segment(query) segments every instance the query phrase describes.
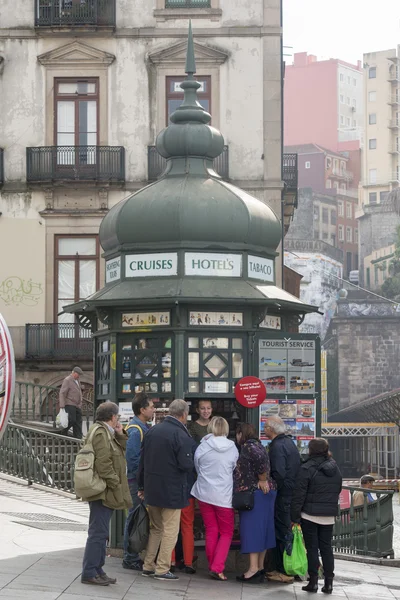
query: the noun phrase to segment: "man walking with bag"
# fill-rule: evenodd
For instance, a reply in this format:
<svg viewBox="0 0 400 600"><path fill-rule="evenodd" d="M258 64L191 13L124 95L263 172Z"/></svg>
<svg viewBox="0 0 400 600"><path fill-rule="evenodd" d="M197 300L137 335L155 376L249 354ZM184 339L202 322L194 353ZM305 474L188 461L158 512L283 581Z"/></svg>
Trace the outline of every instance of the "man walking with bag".
<svg viewBox="0 0 400 600"><path fill-rule="evenodd" d="M107 401L98 406L95 417L95 422L91 427L86 438L85 447L78 453L76 463L76 490L83 500L89 502L90 511L88 535L83 561L83 566L81 582L85 584L104 586L116 583L116 579L108 577L103 569L105 562L110 520L114 510L123 510L131 507L132 505L126 474L125 449L127 436L119 422L119 408L117 404ZM90 454L94 459L93 472L87 471L87 483L84 476L85 462L85 451L86 447L86 464L90 465ZM102 487L104 491L98 491L93 495L89 480L93 478L93 474L96 478L96 483ZM80 495L80 487L87 490ZM81 465L78 463L81 457Z"/></svg>
<svg viewBox="0 0 400 600"><path fill-rule="evenodd" d="M144 437L150 428L149 422L153 419L155 409L153 405L153 401L144 392L140 392L135 395L132 405L133 412L135 416L131 419L125 430L128 435L128 439L126 447L127 475L133 506L129 513L125 523L123 568L141 571L143 564L138 553L129 553L129 532L131 519L134 511L141 501L138 495L138 483L137 479L141 449Z"/></svg>
<svg viewBox="0 0 400 600"><path fill-rule="evenodd" d="M181 509L189 505L189 499L190 489L188 480L194 468L193 453L193 441L186 427L189 406L184 400L178 399L172 402L169 408L169 414L163 422L151 428L144 438L138 476L139 496L145 499L151 523L149 541L142 573L143 576L153 576L157 579L164 580L175 580L179 579L176 575L170 572L171 562L171 555L177 540L180 522Z"/></svg>
<svg viewBox="0 0 400 600"><path fill-rule="evenodd" d="M71 374L65 378L60 389L59 400L60 409L65 409L68 416L68 426L60 434L67 436L70 428L72 427L73 431L73 438L82 439L82 393L80 383L80 376L84 374L80 367L76 366L73 369Z"/></svg>

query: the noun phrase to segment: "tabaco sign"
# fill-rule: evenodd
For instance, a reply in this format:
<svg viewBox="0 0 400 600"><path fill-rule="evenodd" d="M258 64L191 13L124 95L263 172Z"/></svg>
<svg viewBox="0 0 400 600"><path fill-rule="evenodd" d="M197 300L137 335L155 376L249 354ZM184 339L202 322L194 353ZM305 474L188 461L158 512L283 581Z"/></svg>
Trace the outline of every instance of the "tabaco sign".
<svg viewBox="0 0 400 600"><path fill-rule="evenodd" d="M247 408L257 408L266 400L266 388L263 382L259 378L252 376L247 376L238 381L235 387L235 396L237 401L243 406Z"/></svg>
<svg viewBox="0 0 400 600"><path fill-rule="evenodd" d="M14 397L15 377L15 368L14 353L10 334L7 326L1 314L0 316L0 440L2 437L6 428L11 410Z"/></svg>

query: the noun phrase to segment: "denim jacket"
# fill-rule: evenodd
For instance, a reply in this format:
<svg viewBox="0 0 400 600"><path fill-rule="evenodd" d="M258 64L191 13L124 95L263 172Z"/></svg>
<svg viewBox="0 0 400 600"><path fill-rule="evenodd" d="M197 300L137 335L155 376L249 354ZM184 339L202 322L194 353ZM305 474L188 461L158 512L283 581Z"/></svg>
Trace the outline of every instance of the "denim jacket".
<svg viewBox="0 0 400 600"><path fill-rule="evenodd" d="M127 476L128 480L137 478L137 473L139 465L142 442L144 436L150 428L147 424L143 423L139 418L135 416L130 420L126 429L128 436L126 447ZM139 426L143 434L142 435L138 428ZM138 427L130 427L133 425Z"/></svg>

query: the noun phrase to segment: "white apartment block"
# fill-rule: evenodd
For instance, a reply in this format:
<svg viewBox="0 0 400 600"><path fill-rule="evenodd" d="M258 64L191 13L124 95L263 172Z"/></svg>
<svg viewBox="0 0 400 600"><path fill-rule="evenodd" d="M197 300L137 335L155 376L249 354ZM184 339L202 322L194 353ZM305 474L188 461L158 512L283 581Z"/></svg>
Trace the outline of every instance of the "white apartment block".
<svg viewBox="0 0 400 600"><path fill-rule="evenodd" d="M399 79L399 48L364 54L364 63L365 127L365 140L362 156L362 186L360 198L362 206L381 203L389 192L399 186L400 178L400 142L400 102Z"/></svg>

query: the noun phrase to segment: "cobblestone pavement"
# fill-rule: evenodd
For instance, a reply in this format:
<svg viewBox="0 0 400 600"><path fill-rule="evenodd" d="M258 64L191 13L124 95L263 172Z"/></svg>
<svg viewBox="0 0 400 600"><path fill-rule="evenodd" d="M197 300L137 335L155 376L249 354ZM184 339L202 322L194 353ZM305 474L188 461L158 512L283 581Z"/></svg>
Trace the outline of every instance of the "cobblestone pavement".
<svg viewBox="0 0 400 600"><path fill-rule="evenodd" d="M140 574L128 572L122 568L120 559L107 558L107 571L118 578L117 585L96 589L81 584L80 575L83 547L85 542L88 510L85 504L44 491L22 485L0 478L0 600L102 600L108 598L112 600L205 600L259 600L264 599L291 600L310 598L301 588L302 584L286 585L268 583L254 586L240 584L235 581L234 574L228 574L230 580L224 584L210 580L205 572L200 572L194 576L181 575L178 582L161 582L141 577ZM387 600L400 599L400 568L362 564L353 562L337 561L334 593L331 599L366 600Z"/></svg>

